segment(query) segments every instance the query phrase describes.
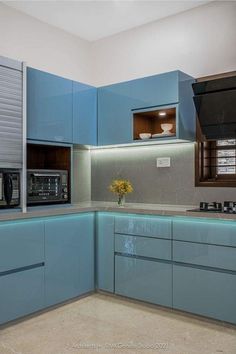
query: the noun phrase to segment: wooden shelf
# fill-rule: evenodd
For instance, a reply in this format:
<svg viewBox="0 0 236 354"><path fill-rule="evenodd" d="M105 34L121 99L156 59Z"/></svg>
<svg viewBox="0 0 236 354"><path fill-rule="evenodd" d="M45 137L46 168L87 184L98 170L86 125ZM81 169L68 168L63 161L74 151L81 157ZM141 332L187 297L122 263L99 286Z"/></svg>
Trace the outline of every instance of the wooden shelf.
<svg viewBox="0 0 236 354"><path fill-rule="evenodd" d="M133 115L133 140L141 140L138 134L144 133L159 134L163 132L161 125L164 124L172 124L173 126L170 132L174 134L169 137L176 137L176 110L175 106L170 108L160 108L153 110L147 111L147 110L139 112L135 112ZM160 115L160 113L164 113L166 115Z"/></svg>

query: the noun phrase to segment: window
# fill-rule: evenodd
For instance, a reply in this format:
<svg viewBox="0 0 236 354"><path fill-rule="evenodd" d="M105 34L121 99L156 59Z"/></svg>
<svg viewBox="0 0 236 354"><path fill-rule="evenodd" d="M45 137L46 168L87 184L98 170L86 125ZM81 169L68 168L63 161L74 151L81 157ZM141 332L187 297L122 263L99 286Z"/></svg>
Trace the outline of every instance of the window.
<svg viewBox="0 0 236 354"><path fill-rule="evenodd" d="M217 140L216 145L218 149L217 152L217 173L218 175L222 175L226 174L228 175L232 175L236 174L236 141L235 139L232 139L228 140Z"/></svg>
<svg viewBox="0 0 236 354"><path fill-rule="evenodd" d="M198 142L196 150L196 186L214 186L231 187L236 186L236 139L225 139L223 140L210 141L202 142Z"/></svg>

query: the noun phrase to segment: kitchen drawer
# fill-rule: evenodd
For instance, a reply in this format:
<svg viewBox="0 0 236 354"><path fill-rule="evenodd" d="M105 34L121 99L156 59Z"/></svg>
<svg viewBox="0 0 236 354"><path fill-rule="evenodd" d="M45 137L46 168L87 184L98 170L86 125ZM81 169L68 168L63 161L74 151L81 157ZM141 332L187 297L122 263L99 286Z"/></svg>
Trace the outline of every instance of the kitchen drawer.
<svg viewBox="0 0 236 354"><path fill-rule="evenodd" d="M170 264L154 261L145 260L115 255L115 293L124 296L170 307L172 306L172 265Z"/></svg>
<svg viewBox="0 0 236 354"><path fill-rule="evenodd" d="M173 239L176 240L188 241L219 245L230 246L236 247L236 222L232 221L210 220L205 219L203 220L195 220L192 218L185 219L173 220Z"/></svg>
<svg viewBox="0 0 236 354"><path fill-rule="evenodd" d="M39 267L34 269L24 271L2 276L0 276L0 324L13 320L17 318L34 312L44 307L44 267Z"/></svg>
<svg viewBox="0 0 236 354"><path fill-rule="evenodd" d="M197 265L207 266L209 267L226 269L236 271L236 248L204 244L200 244L188 242L177 241L173 241L173 260L178 262L182 262Z"/></svg>
<svg viewBox="0 0 236 354"><path fill-rule="evenodd" d="M0 273L6 271L23 267L39 263L44 262L44 225L43 221L29 221L24 222L6 222L0 223Z"/></svg>
<svg viewBox="0 0 236 354"><path fill-rule="evenodd" d="M171 240L159 239L145 237L125 235L119 234L115 234L115 252L132 255L139 256L154 258L169 260L171 260Z"/></svg>
<svg viewBox="0 0 236 354"><path fill-rule="evenodd" d="M115 233L125 234L130 235L144 236L171 239L171 219L167 217L160 217L132 216L119 216L115 218Z"/></svg>
<svg viewBox="0 0 236 354"><path fill-rule="evenodd" d="M219 272L188 267L175 265L173 267L173 307L179 309L229 322L236 324L236 275L223 272Z"/></svg>

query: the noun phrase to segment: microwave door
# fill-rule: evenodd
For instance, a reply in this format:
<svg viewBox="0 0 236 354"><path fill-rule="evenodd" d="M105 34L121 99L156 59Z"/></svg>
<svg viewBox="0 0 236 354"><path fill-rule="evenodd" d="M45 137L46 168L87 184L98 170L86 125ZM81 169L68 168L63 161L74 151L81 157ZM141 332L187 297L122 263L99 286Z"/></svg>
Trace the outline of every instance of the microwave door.
<svg viewBox="0 0 236 354"><path fill-rule="evenodd" d="M3 176L4 194L5 200L8 207L11 204L13 191L13 184L11 175L8 173L4 173Z"/></svg>

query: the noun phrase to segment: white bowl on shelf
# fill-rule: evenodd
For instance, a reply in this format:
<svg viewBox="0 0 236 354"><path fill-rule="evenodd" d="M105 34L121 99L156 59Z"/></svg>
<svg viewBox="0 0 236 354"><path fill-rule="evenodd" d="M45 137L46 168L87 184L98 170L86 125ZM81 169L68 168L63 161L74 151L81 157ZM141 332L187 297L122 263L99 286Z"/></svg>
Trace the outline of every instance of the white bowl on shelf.
<svg viewBox="0 0 236 354"><path fill-rule="evenodd" d="M145 140L146 139L150 139L151 137L151 133L140 133L139 135L140 139Z"/></svg>
<svg viewBox="0 0 236 354"><path fill-rule="evenodd" d="M173 124L167 123L163 123L162 125L161 123L161 128L165 134L170 133L171 129L173 128Z"/></svg>

